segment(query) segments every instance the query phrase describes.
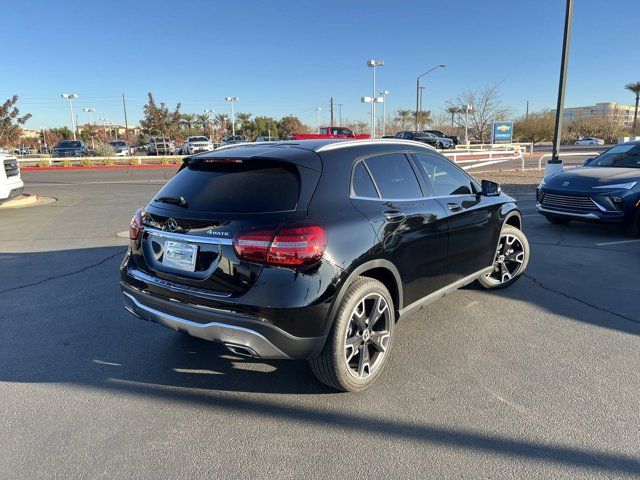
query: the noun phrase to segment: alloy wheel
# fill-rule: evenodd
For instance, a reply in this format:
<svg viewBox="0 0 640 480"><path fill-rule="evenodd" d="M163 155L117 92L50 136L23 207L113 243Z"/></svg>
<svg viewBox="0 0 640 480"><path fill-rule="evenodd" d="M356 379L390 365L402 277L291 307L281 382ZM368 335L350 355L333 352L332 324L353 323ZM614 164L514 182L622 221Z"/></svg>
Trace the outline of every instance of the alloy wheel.
<svg viewBox="0 0 640 480"><path fill-rule="evenodd" d="M372 374L381 364L389 346L391 313L389 305L383 296L377 293L373 293L362 298L353 311L346 330L345 339L345 349L344 358L350 373L357 378L362 379Z"/></svg>
<svg viewBox="0 0 640 480"><path fill-rule="evenodd" d="M507 282L519 275L522 269L524 263L525 253L523 245L515 235L509 234L503 234L500 238L495 258L492 272L486 275L486 279L495 284L502 284Z"/></svg>

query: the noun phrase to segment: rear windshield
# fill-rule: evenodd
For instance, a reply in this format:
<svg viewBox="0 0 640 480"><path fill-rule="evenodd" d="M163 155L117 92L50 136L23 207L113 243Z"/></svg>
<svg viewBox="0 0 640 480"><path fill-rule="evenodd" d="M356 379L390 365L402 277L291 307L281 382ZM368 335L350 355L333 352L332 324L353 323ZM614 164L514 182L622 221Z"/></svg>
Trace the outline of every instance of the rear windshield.
<svg viewBox="0 0 640 480"><path fill-rule="evenodd" d="M189 165L182 168L179 173L155 196L184 197L189 211L228 213L265 213L295 210L299 198L300 184L298 173L293 165L278 161L218 159L213 164L204 159L194 159ZM165 203L154 202L154 204L163 208L173 208Z"/></svg>

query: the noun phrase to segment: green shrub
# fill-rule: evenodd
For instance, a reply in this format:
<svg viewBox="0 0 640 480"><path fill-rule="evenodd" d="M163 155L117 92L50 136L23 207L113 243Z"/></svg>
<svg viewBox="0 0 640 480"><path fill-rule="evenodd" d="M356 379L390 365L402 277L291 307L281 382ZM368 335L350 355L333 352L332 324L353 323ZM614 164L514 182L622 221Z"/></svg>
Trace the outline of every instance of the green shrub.
<svg viewBox="0 0 640 480"><path fill-rule="evenodd" d="M108 157L116 153L114 149L110 144L101 142L101 143L96 144L96 146L94 150L97 156L106 157Z"/></svg>
<svg viewBox="0 0 640 480"><path fill-rule="evenodd" d="M92 166L93 164L93 163L92 159L88 158L82 158L81 163L82 166Z"/></svg>
<svg viewBox="0 0 640 480"><path fill-rule="evenodd" d="M73 166L73 161L69 159L66 159L62 161L62 165L65 167L69 167Z"/></svg>
<svg viewBox="0 0 640 480"><path fill-rule="evenodd" d="M140 164L140 160L139 159L135 157L131 157L129 160L129 163L132 165L136 165Z"/></svg>
<svg viewBox="0 0 640 480"><path fill-rule="evenodd" d="M41 168L48 167L50 166L49 162L47 161L42 160L37 162L37 166Z"/></svg>
<svg viewBox="0 0 640 480"><path fill-rule="evenodd" d="M160 160L160 164L164 165L168 165L170 163L170 159L166 157L161 157Z"/></svg>
<svg viewBox="0 0 640 480"><path fill-rule="evenodd" d="M109 165L114 165L115 161L115 159L111 157L106 157L104 160L104 165L111 166Z"/></svg>

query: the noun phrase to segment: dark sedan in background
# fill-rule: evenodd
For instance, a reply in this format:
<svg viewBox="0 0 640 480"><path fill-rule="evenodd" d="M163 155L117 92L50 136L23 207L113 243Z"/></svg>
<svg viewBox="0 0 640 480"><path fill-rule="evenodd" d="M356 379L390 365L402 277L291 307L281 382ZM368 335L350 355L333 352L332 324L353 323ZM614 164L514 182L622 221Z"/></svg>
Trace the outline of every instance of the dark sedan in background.
<svg viewBox="0 0 640 480"><path fill-rule="evenodd" d="M62 140L54 147L53 152L53 157L59 158L66 157L80 157L89 156L90 154L89 150L83 141L71 140Z"/></svg>
<svg viewBox="0 0 640 480"><path fill-rule="evenodd" d="M640 226L640 140L616 145L594 158L587 160L584 166L571 169L543 179L537 192L537 210L552 223L565 224L573 220L626 224L634 234L638 234Z"/></svg>
<svg viewBox="0 0 640 480"><path fill-rule="evenodd" d="M416 141L430 145L437 149L450 149L455 147L454 143L451 139L437 136L428 132L418 131L401 131L396 133L395 137L398 138Z"/></svg>

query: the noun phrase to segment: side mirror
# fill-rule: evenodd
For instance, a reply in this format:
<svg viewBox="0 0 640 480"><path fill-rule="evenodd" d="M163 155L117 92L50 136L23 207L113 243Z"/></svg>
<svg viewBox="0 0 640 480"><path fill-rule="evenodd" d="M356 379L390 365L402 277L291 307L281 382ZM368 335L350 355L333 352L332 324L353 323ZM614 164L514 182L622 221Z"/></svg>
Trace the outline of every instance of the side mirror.
<svg viewBox="0 0 640 480"><path fill-rule="evenodd" d="M592 158L588 158L584 161L583 165L585 166L591 163L595 158L596 157L590 157Z"/></svg>
<svg viewBox="0 0 640 480"><path fill-rule="evenodd" d="M482 196L499 196L501 193L501 188L498 183L486 180L481 180Z"/></svg>

